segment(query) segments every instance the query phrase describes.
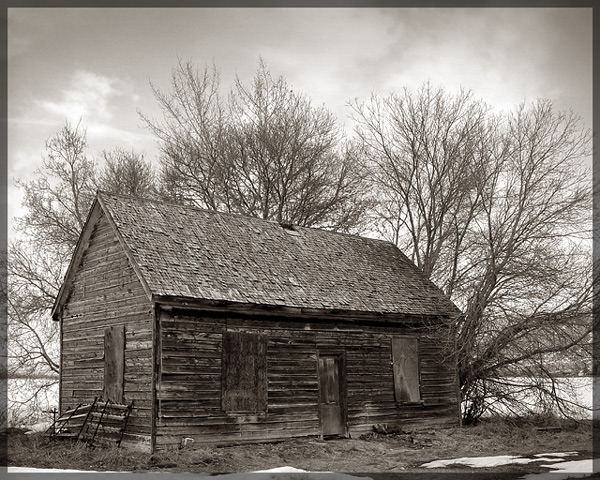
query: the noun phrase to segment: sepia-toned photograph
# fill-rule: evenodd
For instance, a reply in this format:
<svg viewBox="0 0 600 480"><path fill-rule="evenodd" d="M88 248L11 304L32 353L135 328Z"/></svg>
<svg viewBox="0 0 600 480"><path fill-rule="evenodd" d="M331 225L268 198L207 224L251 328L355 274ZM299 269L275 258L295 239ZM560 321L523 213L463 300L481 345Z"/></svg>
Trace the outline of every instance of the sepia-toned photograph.
<svg viewBox="0 0 600 480"><path fill-rule="evenodd" d="M7 244L3 257L6 318L5 400L0 412L8 474L130 473L224 479L383 480L409 477L538 480L597 477L600 458L594 459L592 194L593 114L593 8L392 8L362 7L282 8L7 8Z"/></svg>

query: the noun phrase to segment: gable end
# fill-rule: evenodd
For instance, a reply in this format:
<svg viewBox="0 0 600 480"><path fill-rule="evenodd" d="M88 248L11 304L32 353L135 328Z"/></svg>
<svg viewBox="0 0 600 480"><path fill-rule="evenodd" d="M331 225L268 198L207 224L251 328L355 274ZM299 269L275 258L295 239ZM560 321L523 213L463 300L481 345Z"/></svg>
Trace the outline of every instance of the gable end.
<svg viewBox="0 0 600 480"><path fill-rule="evenodd" d="M62 284L54 303L51 313L52 319L55 321L59 320L63 307L67 302L73 287L74 276L81 263L83 257L90 244L90 239L95 226L101 219L102 217L106 218L114 234L118 240L126 255L130 264L138 277L149 300L152 298L152 293L141 273L131 253L124 240L120 234L113 220L101 203L99 195L91 207L85 224L76 246Z"/></svg>

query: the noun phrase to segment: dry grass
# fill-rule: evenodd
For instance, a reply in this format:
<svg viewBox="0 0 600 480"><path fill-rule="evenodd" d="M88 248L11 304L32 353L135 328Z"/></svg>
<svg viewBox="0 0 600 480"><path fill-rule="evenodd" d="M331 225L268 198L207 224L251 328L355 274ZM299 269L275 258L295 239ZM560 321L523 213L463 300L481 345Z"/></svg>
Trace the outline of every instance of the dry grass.
<svg viewBox="0 0 600 480"><path fill-rule="evenodd" d="M419 471L419 465L432 460L469 456L507 455L531 455L540 453L572 451L580 452L579 458L592 458L592 433L590 424L560 423L561 432L540 432L535 429L541 424L533 419L511 422L499 419L490 419L474 427L413 432L406 434L387 435L371 434L359 439L342 439L326 441L315 439L298 439L280 443L224 447L219 448L209 446L158 452L152 456L115 447L89 448L81 444L74 444L67 441L52 441L42 434L29 435L13 432L8 439L8 464L14 466L105 471L131 471L211 472L218 473L262 470L286 465L310 471L369 472L404 471ZM539 467L531 465L508 467L517 471L538 471ZM498 472L507 468L497 467Z"/></svg>

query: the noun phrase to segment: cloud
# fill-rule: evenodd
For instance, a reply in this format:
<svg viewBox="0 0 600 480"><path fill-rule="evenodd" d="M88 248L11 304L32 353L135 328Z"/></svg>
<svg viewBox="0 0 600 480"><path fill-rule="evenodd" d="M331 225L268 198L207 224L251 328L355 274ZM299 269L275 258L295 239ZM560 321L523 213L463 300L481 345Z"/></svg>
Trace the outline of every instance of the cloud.
<svg viewBox="0 0 600 480"><path fill-rule="evenodd" d="M158 156L158 151L155 144L157 140L147 130L137 129L118 128L107 124L97 122L86 125L87 134L91 144L96 147L96 151L109 150L117 146L128 149L132 148L139 152L144 154L149 160Z"/></svg>
<svg viewBox="0 0 600 480"><path fill-rule="evenodd" d="M127 148L134 148L149 155L157 155L154 138L149 132L136 125L137 116L136 107L143 99L137 92L134 83L129 79L113 76L107 76L87 70L77 70L70 75L64 88L60 89L52 98L44 97L33 100L35 110L30 106L26 112L9 118L9 124L12 128L13 145L16 150L18 143L16 139L20 137L26 140L28 132L35 127L39 131L44 131L43 135L48 139L66 121L76 125L80 121L86 132L90 154L95 154L105 149L109 150L117 145Z"/></svg>
<svg viewBox="0 0 600 480"><path fill-rule="evenodd" d="M41 107L50 113L59 115L70 121L77 121L82 118L89 122L99 121L104 122L111 120L113 116L111 106L111 100L123 93L119 87L120 81L116 78L109 77L78 69L74 74L69 84L69 88L61 91L61 98L57 101L44 100L39 102Z"/></svg>

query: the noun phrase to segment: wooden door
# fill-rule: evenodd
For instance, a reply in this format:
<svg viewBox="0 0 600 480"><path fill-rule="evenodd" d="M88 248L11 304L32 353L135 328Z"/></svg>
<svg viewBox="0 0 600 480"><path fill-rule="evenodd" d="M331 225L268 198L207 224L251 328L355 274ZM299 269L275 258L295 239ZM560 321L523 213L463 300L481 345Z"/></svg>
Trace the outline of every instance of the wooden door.
<svg viewBox="0 0 600 480"><path fill-rule="evenodd" d="M336 435L345 435L345 427L342 390L340 380L340 356L319 356L318 360L319 378L319 403L321 423L321 433L323 436Z"/></svg>
<svg viewBox="0 0 600 480"><path fill-rule="evenodd" d="M105 329L104 344L104 387L103 396L104 400L110 400L116 403L123 403L125 358L124 354L125 348L125 336L124 325L109 327Z"/></svg>

